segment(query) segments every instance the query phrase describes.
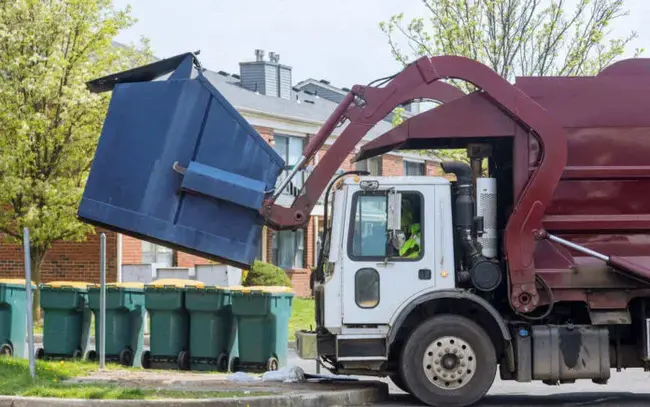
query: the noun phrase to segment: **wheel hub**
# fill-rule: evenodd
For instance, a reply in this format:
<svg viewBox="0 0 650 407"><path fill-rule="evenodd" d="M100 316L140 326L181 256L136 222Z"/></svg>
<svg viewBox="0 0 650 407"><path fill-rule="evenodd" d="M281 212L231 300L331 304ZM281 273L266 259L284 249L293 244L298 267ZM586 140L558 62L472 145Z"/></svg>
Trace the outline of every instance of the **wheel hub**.
<svg viewBox="0 0 650 407"><path fill-rule="evenodd" d="M470 345L465 341L456 337L448 336L434 340L427 348L423 357L423 366L424 372L429 381L438 387L447 390L459 389L469 383L476 370L476 356L474 351Z"/></svg>

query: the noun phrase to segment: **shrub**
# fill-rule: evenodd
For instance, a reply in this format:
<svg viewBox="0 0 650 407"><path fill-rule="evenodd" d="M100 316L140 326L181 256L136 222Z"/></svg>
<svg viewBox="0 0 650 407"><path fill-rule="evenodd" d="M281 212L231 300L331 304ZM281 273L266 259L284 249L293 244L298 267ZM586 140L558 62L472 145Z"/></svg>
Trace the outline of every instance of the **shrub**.
<svg viewBox="0 0 650 407"><path fill-rule="evenodd" d="M256 261L255 262L247 274L243 283L243 286L279 286L292 287L291 281L283 269L272 264Z"/></svg>

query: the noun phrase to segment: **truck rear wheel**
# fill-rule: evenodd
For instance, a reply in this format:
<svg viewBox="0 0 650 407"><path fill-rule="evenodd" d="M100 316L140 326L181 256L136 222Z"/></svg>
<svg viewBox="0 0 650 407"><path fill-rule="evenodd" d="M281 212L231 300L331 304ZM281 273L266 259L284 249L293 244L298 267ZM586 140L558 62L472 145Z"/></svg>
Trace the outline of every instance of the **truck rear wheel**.
<svg viewBox="0 0 650 407"><path fill-rule="evenodd" d="M414 330L404 346L400 360L400 368L404 382L411 394L422 402L432 406L454 406L458 407L471 405L483 397L491 387L496 374L497 362L494 347L489 337L481 327L469 319L454 315L440 315L427 320Z"/></svg>

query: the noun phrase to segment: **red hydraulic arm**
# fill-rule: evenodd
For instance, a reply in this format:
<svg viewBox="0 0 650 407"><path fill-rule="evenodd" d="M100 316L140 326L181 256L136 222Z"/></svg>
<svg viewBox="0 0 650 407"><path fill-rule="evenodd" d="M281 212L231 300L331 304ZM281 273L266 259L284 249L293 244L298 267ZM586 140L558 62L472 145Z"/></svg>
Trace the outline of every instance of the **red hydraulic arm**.
<svg viewBox="0 0 650 407"><path fill-rule="evenodd" d="M313 207L344 160L369 130L398 106L413 99L435 99L445 103L465 95L454 87L439 80L446 79L460 79L471 83L482 90L523 126L537 135L543 153L539 166L530 178L510 216L505 233L505 242L511 292L510 302L519 312L530 312L538 305L539 297L536 287L533 260L535 241L542 233L542 217L562 174L567 158L567 140L562 127L541 107L521 91L485 65L467 58L454 56L441 56L432 58L424 57L417 60L391 79L384 88L355 85L335 111L306 148L299 166L305 166L340 122L347 118L350 122L326 153L307 180L300 195L289 209L273 203L277 195L265 202L262 212L270 226L277 229L294 229L305 224Z"/></svg>

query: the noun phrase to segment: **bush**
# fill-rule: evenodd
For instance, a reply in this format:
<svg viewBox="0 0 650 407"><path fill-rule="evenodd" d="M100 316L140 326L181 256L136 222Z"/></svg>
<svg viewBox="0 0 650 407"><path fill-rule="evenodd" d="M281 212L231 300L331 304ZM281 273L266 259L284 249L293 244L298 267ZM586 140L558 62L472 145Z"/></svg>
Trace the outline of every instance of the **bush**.
<svg viewBox="0 0 650 407"><path fill-rule="evenodd" d="M247 274L243 283L243 286L279 286L292 287L291 281L284 270L272 264L256 261L255 262Z"/></svg>

